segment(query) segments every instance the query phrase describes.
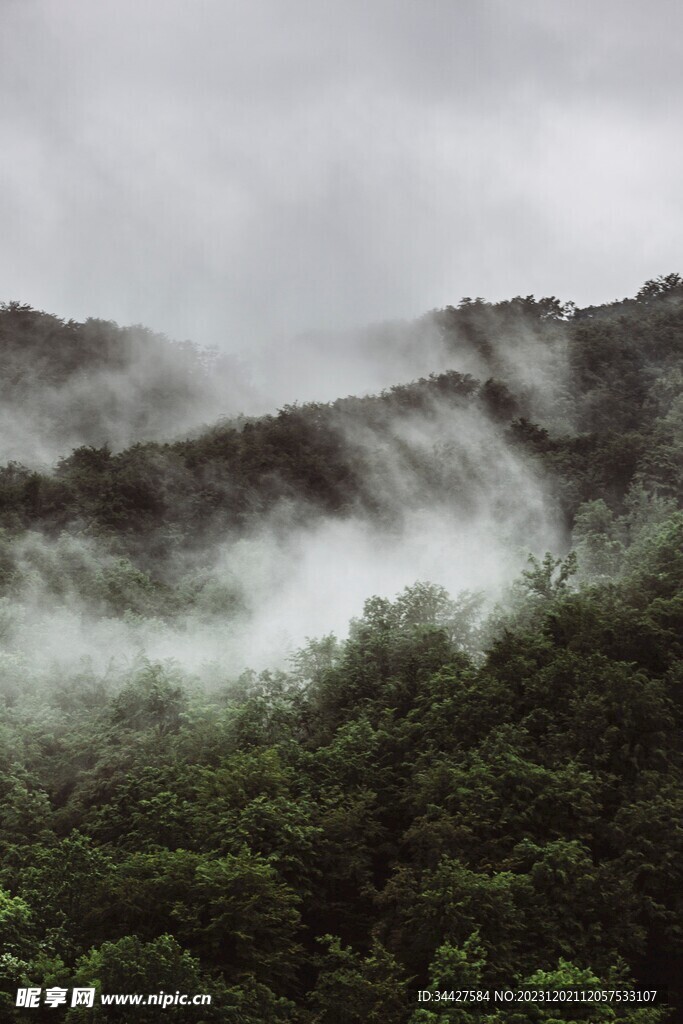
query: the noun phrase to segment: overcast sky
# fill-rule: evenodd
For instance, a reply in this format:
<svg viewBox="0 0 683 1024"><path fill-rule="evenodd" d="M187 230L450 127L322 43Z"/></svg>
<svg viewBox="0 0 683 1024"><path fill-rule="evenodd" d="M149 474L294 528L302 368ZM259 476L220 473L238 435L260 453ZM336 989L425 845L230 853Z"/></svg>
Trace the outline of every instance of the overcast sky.
<svg viewBox="0 0 683 1024"><path fill-rule="evenodd" d="M634 293L646 278L683 268L681 255L683 6L675 0L176 0L0 0L0 299L16 298L67 318L104 317L238 350L313 328L343 328L365 322L414 316L467 295L498 299L521 293L554 294L586 305Z"/></svg>

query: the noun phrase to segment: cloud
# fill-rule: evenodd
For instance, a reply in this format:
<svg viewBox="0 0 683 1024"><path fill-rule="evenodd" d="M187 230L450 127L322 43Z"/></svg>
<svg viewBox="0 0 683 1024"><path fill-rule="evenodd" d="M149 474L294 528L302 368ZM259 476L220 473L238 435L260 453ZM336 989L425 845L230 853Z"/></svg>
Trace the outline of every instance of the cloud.
<svg viewBox="0 0 683 1024"><path fill-rule="evenodd" d="M681 8L672 4L606 3L473 3L331 0L320 2L146 0L98 6L81 0L5 4L0 62L3 93L0 274L6 294L68 317L97 316L147 324L157 330L238 351L276 342L308 328L347 329L373 320L413 316L471 293L498 299L514 293L558 294L587 304L634 292L646 277L676 268L682 151L675 100L683 75Z"/></svg>

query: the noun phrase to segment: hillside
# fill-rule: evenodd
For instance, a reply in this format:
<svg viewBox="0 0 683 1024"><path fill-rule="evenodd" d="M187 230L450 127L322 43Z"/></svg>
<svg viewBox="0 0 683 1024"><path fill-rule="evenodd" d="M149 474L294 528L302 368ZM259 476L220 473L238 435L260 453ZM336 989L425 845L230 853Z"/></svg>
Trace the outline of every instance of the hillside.
<svg viewBox="0 0 683 1024"><path fill-rule="evenodd" d="M652 1024L679 1019L683 968L683 688L683 282L673 274L647 283L633 299L582 310L554 298L488 303L478 298L429 313L396 340L438 353L439 372L376 393L284 407L271 415L207 421L239 412L200 352L144 331L93 321L71 325L14 303L0 312L1 405L8 462L0 471L0 670L3 716L0 737L0 1004L3 1021L24 1019L12 996L19 985L96 985L104 991L212 993L212 1007L165 1010L168 1020L249 1024L415 1024L586 1020ZM669 991L671 1007L630 1004L513 1007L418 1004L417 990L491 990L521 985ZM65 1009L68 1022L126 1020L125 1008ZM139 1008L135 1021L158 1021L158 1009Z"/></svg>

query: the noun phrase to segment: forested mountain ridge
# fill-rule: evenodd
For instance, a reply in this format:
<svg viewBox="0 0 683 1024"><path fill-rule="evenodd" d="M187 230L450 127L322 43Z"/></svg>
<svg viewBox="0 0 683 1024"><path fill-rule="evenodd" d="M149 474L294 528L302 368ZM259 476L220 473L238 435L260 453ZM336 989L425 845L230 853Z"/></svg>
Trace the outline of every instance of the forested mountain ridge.
<svg viewBox="0 0 683 1024"><path fill-rule="evenodd" d="M121 449L140 439L177 437L217 419L223 409L249 388L237 362L214 351L201 350L189 342L177 343L138 325L122 328L112 322L90 318L84 322L64 321L15 301L0 305L0 459L24 461L45 468L73 448L86 444Z"/></svg>
<svg viewBox="0 0 683 1024"><path fill-rule="evenodd" d="M282 487L290 494L337 511L359 498L372 503L354 469L360 452L349 447L349 426L360 423L380 432L396 414L423 411L436 401L459 405L472 401L498 423L507 424L512 439L537 454L574 484L574 493L566 493L563 509L570 518L591 485L581 484L583 459L606 475L601 484L620 502L634 475L642 475L660 490L674 493L681 484L665 469L667 440L680 391L683 288L676 274L646 284L636 299L580 311L555 299L518 299L495 304L469 299L423 318L437 331L443 350L452 355L453 369L409 385L397 385L380 396L286 407L277 414L213 429L190 441L138 444L112 455L113 442L92 452L89 445L63 457L53 477L11 464L3 473L3 506L6 516L16 515L23 526L36 520L59 526L75 515L88 515L101 525L144 530L151 518L179 524L162 499L164 476L170 477L172 490L198 495L197 517L211 516L213 502L234 503L229 514L238 518L251 502L266 507ZM158 423L175 412L206 369L199 351L188 345L178 346L141 329L119 329L107 322L67 323L11 303L0 314L0 350L3 403L17 394L24 403L38 380L54 384L106 368L109 372L141 361L141 350L151 378L130 400L143 416ZM124 423L136 418L125 405L115 411ZM88 490L104 495L99 507L88 500ZM106 423L96 428L106 442ZM73 402L69 414L77 415L79 402ZM478 374L457 372L464 365ZM175 365L168 375L169 352ZM39 389L35 412L41 413ZM93 394L101 384L95 375ZM50 428L59 435L59 421Z"/></svg>
<svg viewBox="0 0 683 1024"><path fill-rule="evenodd" d="M646 284L635 299L581 311L555 299L469 300L426 317L454 368L376 395L285 408L275 415L216 426L186 440L80 446L48 471L10 462L0 473L0 619L3 720L0 736L0 1005L6 1021L22 1019L12 997L19 984L96 984L102 992L211 991L213 1007L164 1011L171 1020L320 1024L569 1021L676 1021L666 1007L573 1004L567 1007L418 1006L416 991L579 984L621 989L668 987L674 1003L683 963L683 812L681 719L683 712L683 284L676 274ZM447 525L438 541L479 522L529 550L545 529L556 541L556 553L534 558L495 609L483 615L477 594L448 595L438 584L415 583L394 599L371 597L344 641L328 635L303 645L285 670L234 677L219 662L212 686L180 665L144 658L104 671L88 660L58 670L34 665L26 636L42 637L61 604L90 608L90 626L167 622L243 621L253 610L235 578L227 582L215 554L225 542L228 560L264 528L281 544L291 530L352 521L401 542L407 519L436 511ZM127 1009L66 1010L65 1020L125 1020ZM66 347L62 369L41 370L44 376L77 373L83 355ZM325 601L335 589L320 575L314 582ZM135 1012L142 1024L161 1015L150 1007ZM41 366L61 359L61 342Z"/></svg>

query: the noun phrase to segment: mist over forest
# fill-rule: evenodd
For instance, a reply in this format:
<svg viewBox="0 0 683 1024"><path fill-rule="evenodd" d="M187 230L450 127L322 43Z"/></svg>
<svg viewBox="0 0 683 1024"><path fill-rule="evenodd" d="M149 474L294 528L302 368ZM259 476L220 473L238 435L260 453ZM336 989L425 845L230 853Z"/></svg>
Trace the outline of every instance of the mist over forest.
<svg viewBox="0 0 683 1024"><path fill-rule="evenodd" d="M561 329L571 309L554 300L517 300L492 306L480 300L429 314L414 324L389 325L328 342L316 367L294 342L285 359L309 372L302 386L314 394L346 381L366 393L325 403L290 404L263 418L254 417L254 408L275 406L275 394L298 384L282 375L277 359L266 355L272 375L256 388L249 365L138 329L100 322L65 323L14 302L0 312L5 393L4 482L17 499L12 511L25 530L8 555L14 611L5 630L18 652L32 649L46 666L94 658L99 670L112 661L112 650L129 663L140 655L176 659L193 670L218 660L236 674L247 668L279 667L307 637L345 629L370 593L390 597L417 579L431 579L454 593L471 589L491 597L524 566L530 541L536 553L567 544L555 489L525 451L505 437L505 423L514 414L540 416L557 429L566 429L574 412L564 393L568 376L566 336ZM381 381L395 383L373 395L368 387Z"/></svg>
<svg viewBox="0 0 683 1024"><path fill-rule="evenodd" d="M666 1006L573 1006L560 1018L552 1007L417 1006L417 989L593 985L624 991L668 988L672 1005L680 998L683 846L681 771L683 572L683 280L675 273L648 280L634 297L584 309L558 298L464 299L418 318L344 332L303 335L268 351L231 356L105 320L67 321L14 301L0 308L0 806L0 1007L5 1021L23 1020L11 994L23 984L94 984L103 991L210 991L213 1006L164 1013L171 1020L320 1024L561 1021L656 1023L677 1019ZM124 1020L120 1007L64 1012L68 1022Z"/></svg>

